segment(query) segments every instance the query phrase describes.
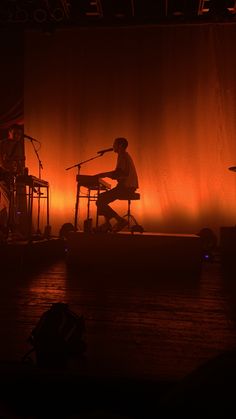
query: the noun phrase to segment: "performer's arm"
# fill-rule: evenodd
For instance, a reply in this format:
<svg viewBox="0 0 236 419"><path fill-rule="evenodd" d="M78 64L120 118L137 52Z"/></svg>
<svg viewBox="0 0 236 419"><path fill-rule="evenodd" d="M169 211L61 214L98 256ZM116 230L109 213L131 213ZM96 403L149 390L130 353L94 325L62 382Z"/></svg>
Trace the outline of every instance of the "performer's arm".
<svg viewBox="0 0 236 419"><path fill-rule="evenodd" d="M98 179L99 178L107 177L115 180L116 179L120 178L123 174L124 175L123 171L120 169L118 168L112 171L104 172L99 173L95 175Z"/></svg>

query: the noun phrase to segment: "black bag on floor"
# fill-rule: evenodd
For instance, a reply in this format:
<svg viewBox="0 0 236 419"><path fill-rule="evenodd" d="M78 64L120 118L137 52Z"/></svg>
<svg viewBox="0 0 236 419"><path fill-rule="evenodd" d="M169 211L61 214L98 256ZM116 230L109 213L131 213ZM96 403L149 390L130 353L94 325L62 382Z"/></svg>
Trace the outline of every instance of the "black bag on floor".
<svg viewBox="0 0 236 419"><path fill-rule="evenodd" d="M65 362L68 357L71 356L80 355L84 353L86 349L86 345L83 340L83 336L85 332L85 323L83 315L78 315L69 309L68 305L64 303L54 303L49 310L43 313L37 325L33 329L29 338L29 342L33 345L33 349L36 353L37 364L50 366L51 365Z"/></svg>

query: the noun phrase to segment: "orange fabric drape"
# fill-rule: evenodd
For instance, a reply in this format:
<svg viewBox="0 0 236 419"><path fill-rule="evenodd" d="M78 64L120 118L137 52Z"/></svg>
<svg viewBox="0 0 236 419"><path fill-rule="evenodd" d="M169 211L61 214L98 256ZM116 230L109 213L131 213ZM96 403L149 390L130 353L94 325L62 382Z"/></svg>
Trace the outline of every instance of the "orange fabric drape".
<svg viewBox="0 0 236 419"><path fill-rule="evenodd" d="M73 221L76 186L76 169L65 171L67 167L96 155L97 150L112 146L114 136L125 136L129 141L129 150L135 160L139 175L141 201L133 203L132 211L147 231L174 233L197 233L202 227L208 227L218 232L221 225L234 225L236 220L236 174L227 169L236 164L236 101L235 52L236 26L232 24L211 24L171 25L128 27L78 28L55 31L51 36L38 32L25 33L25 132L41 141L40 155L44 168L41 176L50 182L51 194L51 224L56 231L64 222ZM92 174L113 168L116 156L111 152L82 166L81 173ZM37 174L37 160L30 144L27 144L27 164L32 174ZM121 212L127 212L124 203L117 203ZM81 208L81 222L86 214Z"/></svg>

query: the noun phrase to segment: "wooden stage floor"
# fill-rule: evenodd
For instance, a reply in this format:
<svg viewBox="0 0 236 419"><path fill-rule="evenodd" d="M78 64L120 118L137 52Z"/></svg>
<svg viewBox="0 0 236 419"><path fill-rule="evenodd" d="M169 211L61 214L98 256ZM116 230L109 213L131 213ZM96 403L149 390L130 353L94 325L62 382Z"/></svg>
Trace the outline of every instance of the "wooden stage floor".
<svg viewBox="0 0 236 419"><path fill-rule="evenodd" d="M24 259L27 269L2 271L0 285L0 329L1 333L0 366L2 384L0 417L58 417L87 419L92 418L146 418L167 417L171 409L185 417L200 417L206 403L212 418L223 409L223 417L227 417L227 408L235 409L235 386L230 381L236 374L236 277L225 275L219 260L201 263L201 269L196 276L194 268L191 272L188 257L197 262L199 255L198 239L194 237L165 237L162 243L168 256L165 261L171 265L175 249L182 259L178 269L158 270L160 261L161 245L157 252L156 244L162 237L147 237L139 235L140 240L148 240L145 244L152 253L145 256L145 264L134 263L135 269L117 271L113 263L107 268L107 257L112 256L117 244L104 247L105 237L95 237L97 254L91 246L91 237L81 236L76 245L77 269L70 269L67 258L63 257L43 267L33 261L29 271L30 260ZM87 351L83 357L68 360L67 368L43 369L38 367L32 354L32 363L22 364L22 358L31 347L28 341L29 335L43 313L55 302L67 302L71 309L85 318ZM119 239L125 254L129 249L122 241L127 238L120 234ZM81 249L80 240L85 239L88 247ZM96 264L92 263L92 269L86 264L95 257ZM182 269L185 260L187 265L187 270ZM138 260L144 249L141 244L141 248ZM147 270L146 262L151 263ZM190 247L192 253L186 253Z"/></svg>

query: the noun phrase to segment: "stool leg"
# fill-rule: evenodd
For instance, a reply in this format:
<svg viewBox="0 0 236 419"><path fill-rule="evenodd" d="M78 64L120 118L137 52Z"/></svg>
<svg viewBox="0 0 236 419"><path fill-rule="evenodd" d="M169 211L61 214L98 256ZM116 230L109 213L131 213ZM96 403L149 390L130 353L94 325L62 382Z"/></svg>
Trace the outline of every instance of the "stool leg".
<svg viewBox="0 0 236 419"><path fill-rule="evenodd" d="M132 201L128 200L128 211L127 215L128 219L128 228L130 228L130 210L131 202Z"/></svg>
<svg viewBox="0 0 236 419"><path fill-rule="evenodd" d="M131 220L133 221L135 225L138 225L138 223L134 217L131 213L131 200L128 200L128 208L127 213L123 216L124 218L127 217L128 225L127 224L128 228L129 230L131 226Z"/></svg>
<svg viewBox="0 0 236 419"><path fill-rule="evenodd" d="M138 224L137 220L135 218L131 213L130 206L131 208L131 200L128 200L128 210L127 212L124 216L124 218L127 217L128 223L127 225L129 230L132 234L136 231L137 232L143 233L144 230L142 226ZM134 224L132 227L131 224L131 220Z"/></svg>

